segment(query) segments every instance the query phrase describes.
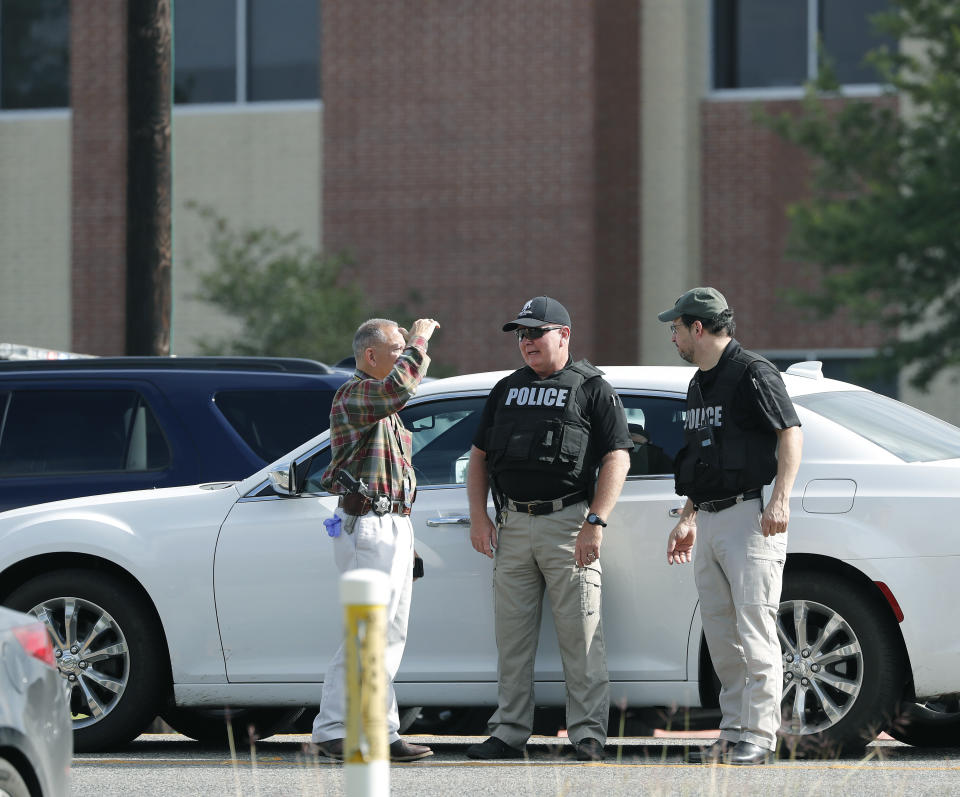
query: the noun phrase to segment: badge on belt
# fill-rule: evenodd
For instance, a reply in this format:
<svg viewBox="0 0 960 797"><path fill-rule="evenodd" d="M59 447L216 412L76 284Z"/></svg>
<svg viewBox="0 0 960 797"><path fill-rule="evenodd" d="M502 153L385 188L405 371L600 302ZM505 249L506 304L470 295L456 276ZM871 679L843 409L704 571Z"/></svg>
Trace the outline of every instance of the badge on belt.
<svg viewBox="0 0 960 797"><path fill-rule="evenodd" d="M389 513L391 505L390 497L386 495L377 495L372 502L372 510L379 516Z"/></svg>

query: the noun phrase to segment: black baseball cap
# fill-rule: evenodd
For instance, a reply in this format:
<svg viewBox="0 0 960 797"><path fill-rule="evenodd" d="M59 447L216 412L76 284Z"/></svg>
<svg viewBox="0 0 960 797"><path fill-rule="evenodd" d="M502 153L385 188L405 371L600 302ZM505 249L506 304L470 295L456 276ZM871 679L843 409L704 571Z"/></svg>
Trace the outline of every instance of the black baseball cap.
<svg viewBox="0 0 960 797"><path fill-rule="evenodd" d="M547 296L540 296L529 300L523 307L515 320L504 325L502 329L506 332L512 331L521 326L526 327L535 327L547 324L559 324L564 326L571 327L570 317L564 306L557 301Z"/></svg>
<svg viewBox="0 0 960 797"><path fill-rule="evenodd" d="M658 319L662 322L668 322L685 315L703 319L709 319L728 309L728 305L724 296L714 288L708 287L697 287L686 292L677 299L674 307L658 314Z"/></svg>

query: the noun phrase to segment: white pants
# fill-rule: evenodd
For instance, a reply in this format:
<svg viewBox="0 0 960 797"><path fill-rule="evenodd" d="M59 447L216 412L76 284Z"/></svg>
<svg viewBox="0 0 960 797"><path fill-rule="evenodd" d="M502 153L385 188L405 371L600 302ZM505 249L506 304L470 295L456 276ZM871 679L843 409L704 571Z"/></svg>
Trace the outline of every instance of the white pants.
<svg viewBox="0 0 960 797"><path fill-rule="evenodd" d="M712 660L720 680L721 738L734 742L742 740L770 750L775 749L777 731L781 724L780 705L783 679L781 651L776 626L787 543L787 533L764 537L760 525L761 501L755 498L716 513L701 510L696 515L697 534L694 564L704 632Z"/></svg>
<svg viewBox="0 0 960 797"><path fill-rule="evenodd" d="M413 548L413 530L409 517L393 514L379 516L371 512L357 519L352 535L345 532L349 519L338 510L344 529L339 537L333 538L335 560L340 573L360 568L378 569L389 576L390 594L387 610L385 659L387 679L387 726L389 743L399 739L399 716L393 681L399 668L406 640L412 588ZM342 640L325 674L320 709L313 723L312 740L316 743L345 738L345 645ZM341 612L339 604L328 610Z"/></svg>

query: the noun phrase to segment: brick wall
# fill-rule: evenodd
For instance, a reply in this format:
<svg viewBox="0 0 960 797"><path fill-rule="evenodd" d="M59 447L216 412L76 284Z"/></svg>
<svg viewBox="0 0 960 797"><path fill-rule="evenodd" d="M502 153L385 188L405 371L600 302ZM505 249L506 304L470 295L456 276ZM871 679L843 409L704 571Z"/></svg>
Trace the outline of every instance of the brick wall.
<svg viewBox="0 0 960 797"><path fill-rule="evenodd" d="M99 355L123 354L125 345L126 181L127 152L126 131L126 0L71 0L71 52L70 85L72 113L71 180L72 350Z"/></svg>
<svg viewBox="0 0 960 797"><path fill-rule="evenodd" d="M853 326L841 313L827 320L817 320L785 301L783 289L815 287L821 273L818 266L788 261L786 251L789 227L786 215L787 205L808 195L809 163L803 152L753 121L754 102L705 101L702 106L702 139L703 265L704 282L722 289L736 313L738 338L751 349L784 349L861 348L877 345L881 340L878 328ZM765 106L771 114L800 110L800 101L765 102Z"/></svg>
<svg viewBox="0 0 960 797"><path fill-rule="evenodd" d="M360 263L360 277L381 313L404 303L409 317L433 316L444 326L431 350L437 360L460 371L513 367L521 363L514 340L498 330L531 296L548 293L567 305L574 322L573 354L601 361L629 356L615 347L606 348L616 310L634 298L636 289L618 290L618 279L635 279L636 239L636 147L636 33L619 28L637 24L635 4L618 0L603 10L581 0L490 0L481 4L467 0L332 0L324 4L324 241L326 250L350 249ZM626 61L626 92L609 85L598 101L597 78L615 80L613 58ZM599 59L597 31L620 39ZM611 131L621 124L628 144Z"/></svg>

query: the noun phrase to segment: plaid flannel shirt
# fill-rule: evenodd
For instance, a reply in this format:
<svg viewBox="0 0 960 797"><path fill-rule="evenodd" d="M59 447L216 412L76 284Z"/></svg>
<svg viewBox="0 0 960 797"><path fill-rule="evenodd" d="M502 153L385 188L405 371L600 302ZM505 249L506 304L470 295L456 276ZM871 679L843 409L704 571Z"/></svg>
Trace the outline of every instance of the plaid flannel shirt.
<svg viewBox="0 0 960 797"><path fill-rule="evenodd" d="M332 402L330 432L332 458L321 480L322 489L332 493L344 493L344 489L335 479L342 468L355 478L363 480L371 491L390 496L391 500L411 501L416 482L412 464L412 435L405 427L397 414L414 394L431 361L426 353L427 341L421 335L410 339L388 376L380 381L357 369L351 379L339 388Z"/></svg>

